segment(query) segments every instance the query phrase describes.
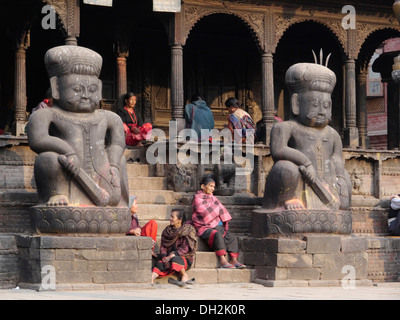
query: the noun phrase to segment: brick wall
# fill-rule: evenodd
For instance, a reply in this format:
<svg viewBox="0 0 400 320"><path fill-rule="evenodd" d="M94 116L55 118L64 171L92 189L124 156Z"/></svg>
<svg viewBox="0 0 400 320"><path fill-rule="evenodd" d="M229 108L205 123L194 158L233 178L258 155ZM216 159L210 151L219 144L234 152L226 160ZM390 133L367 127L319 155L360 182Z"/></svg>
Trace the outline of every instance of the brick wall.
<svg viewBox="0 0 400 320"><path fill-rule="evenodd" d="M388 209L382 208L359 207L355 208L352 208L352 234L376 236L385 235L389 233L387 220L388 213Z"/></svg>
<svg viewBox="0 0 400 320"><path fill-rule="evenodd" d="M367 239L368 245L368 278L375 282L392 281L400 281L400 238L392 238L390 237L386 238L380 237L382 238L373 238Z"/></svg>

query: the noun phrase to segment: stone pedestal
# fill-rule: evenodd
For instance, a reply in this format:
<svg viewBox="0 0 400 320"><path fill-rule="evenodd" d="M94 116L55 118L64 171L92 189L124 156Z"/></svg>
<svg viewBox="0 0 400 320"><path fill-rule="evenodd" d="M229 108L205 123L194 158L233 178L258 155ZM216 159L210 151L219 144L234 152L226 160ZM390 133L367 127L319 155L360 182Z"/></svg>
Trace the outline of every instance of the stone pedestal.
<svg viewBox="0 0 400 320"><path fill-rule="evenodd" d="M341 286L345 288L352 288L362 285L369 285L373 283L368 278L368 239L348 236L315 234L288 238L249 238L241 240L241 248L244 252L244 263L249 266L253 266L257 275L255 282L269 287L286 286L297 286L301 287L318 286Z"/></svg>
<svg viewBox="0 0 400 320"><path fill-rule="evenodd" d="M282 234L289 235L293 234L314 233L351 234L352 228L352 220L350 211L311 210L286 210L280 211L274 210L260 209L258 210L254 210L252 216L251 235L255 237L264 237L277 234Z"/></svg>
<svg viewBox="0 0 400 320"><path fill-rule="evenodd" d="M16 244L15 237L11 235L1 234L0 232L0 289L10 289L15 288L16 284L19 280L19 252Z"/></svg>
<svg viewBox="0 0 400 320"><path fill-rule="evenodd" d="M87 236L76 237L66 236L31 236L17 235L16 239L20 255L20 278L19 287L37 290L91 290L96 289L103 290L111 288L144 285L150 284L151 280L152 254L151 255L152 239L148 237L118 236L91 237Z"/></svg>
<svg viewBox="0 0 400 320"><path fill-rule="evenodd" d="M38 205L30 208L31 226L33 231L38 234L126 234L129 230L131 220L130 209L126 207L51 207Z"/></svg>

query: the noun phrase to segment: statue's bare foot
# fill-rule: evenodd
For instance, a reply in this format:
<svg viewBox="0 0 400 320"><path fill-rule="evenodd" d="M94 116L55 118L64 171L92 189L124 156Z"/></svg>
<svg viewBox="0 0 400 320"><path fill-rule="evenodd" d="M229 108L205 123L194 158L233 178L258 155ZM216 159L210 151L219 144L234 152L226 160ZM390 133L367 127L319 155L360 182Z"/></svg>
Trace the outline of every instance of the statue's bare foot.
<svg viewBox="0 0 400 320"><path fill-rule="evenodd" d="M285 208L288 210L304 210L305 208L301 200L299 199L290 199L285 202Z"/></svg>
<svg viewBox="0 0 400 320"><path fill-rule="evenodd" d="M68 200L66 196L64 195L53 195L55 196L51 196L46 204L46 206L64 206L68 205Z"/></svg>

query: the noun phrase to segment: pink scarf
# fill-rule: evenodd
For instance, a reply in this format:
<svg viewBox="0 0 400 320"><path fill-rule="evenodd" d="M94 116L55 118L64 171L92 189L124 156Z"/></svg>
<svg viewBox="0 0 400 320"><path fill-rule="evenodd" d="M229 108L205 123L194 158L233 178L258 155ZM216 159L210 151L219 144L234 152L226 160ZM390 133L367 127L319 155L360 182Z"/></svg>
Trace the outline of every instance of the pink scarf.
<svg viewBox="0 0 400 320"><path fill-rule="evenodd" d="M201 191L197 191L193 199L192 205L193 209L192 222L197 231L197 236L200 237L207 229L214 228L222 221L226 230L228 230L228 221L233 219L227 210L214 195L208 195Z"/></svg>

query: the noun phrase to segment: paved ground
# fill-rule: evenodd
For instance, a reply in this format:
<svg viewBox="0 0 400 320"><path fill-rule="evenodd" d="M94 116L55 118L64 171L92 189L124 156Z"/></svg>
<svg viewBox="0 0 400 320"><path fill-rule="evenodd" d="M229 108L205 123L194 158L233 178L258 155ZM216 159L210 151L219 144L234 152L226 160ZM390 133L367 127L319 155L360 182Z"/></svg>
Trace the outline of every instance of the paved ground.
<svg viewBox="0 0 400 320"><path fill-rule="evenodd" d="M383 283L370 286L361 286L354 289L344 289L341 287L276 287L270 288L255 284L239 284L199 285L189 286L182 288L172 285L156 285L155 287L135 288L120 290L76 291L43 291L39 292L32 290L20 289L0 290L0 300L151 300L157 302L157 300L170 300L169 302L176 300L200 300L204 302L206 300L243 300L331 300L400 300L400 283Z"/></svg>

